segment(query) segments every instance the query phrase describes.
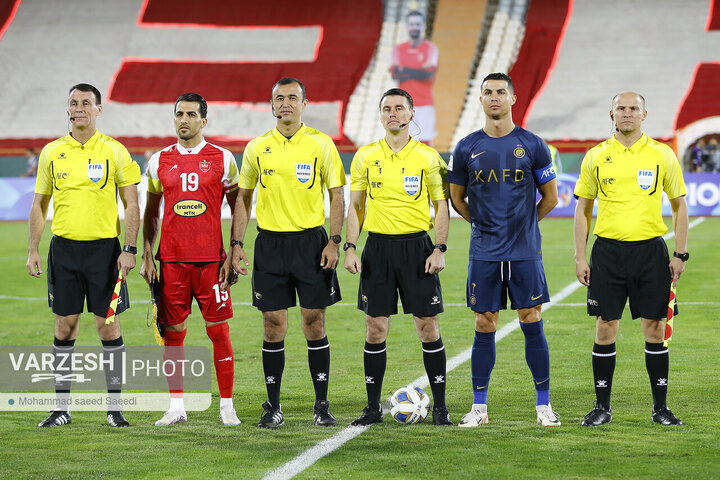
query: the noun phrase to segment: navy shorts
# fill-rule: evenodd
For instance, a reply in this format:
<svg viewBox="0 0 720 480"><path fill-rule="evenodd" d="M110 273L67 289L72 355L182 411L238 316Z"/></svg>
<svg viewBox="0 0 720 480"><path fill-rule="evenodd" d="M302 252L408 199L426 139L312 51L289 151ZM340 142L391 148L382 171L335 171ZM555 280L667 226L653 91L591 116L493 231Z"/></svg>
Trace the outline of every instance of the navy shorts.
<svg viewBox="0 0 720 480"><path fill-rule="evenodd" d="M474 312L496 312L507 307L507 299L509 294L512 309L529 308L550 301L542 260L495 261L471 260L468 265L467 298L467 304Z"/></svg>
<svg viewBox="0 0 720 480"><path fill-rule="evenodd" d="M260 229L255 242L252 282L253 305L262 312L269 311L283 310L296 305L296 291L301 307L308 309L323 309L341 300L340 290L335 269L325 271L320 265L322 252L328 242L328 236L323 226L297 232L274 232Z"/></svg>
<svg viewBox="0 0 720 480"><path fill-rule="evenodd" d="M647 240L626 242L597 237L592 249L590 264L591 268L590 283L587 294L587 310L589 315L599 317L608 321L621 319L628 297L632 318L640 317L652 320L666 319L671 277L669 266L669 255L665 241L660 237Z"/></svg>
<svg viewBox="0 0 720 480"><path fill-rule="evenodd" d="M397 313L398 292L405 314L410 313L417 317L431 317L443 312L443 304L439 275L425 273L425 262L433 252L434 246L426 232L401 235L383 235L370 232L362 254L362 267L358 295L358 308L371 317L389 316Z"/></svg>
<svg viewBox="0 0 720 480"><path fill-rule="evenodd" d="M106 317L118 275L117 260L121 252L120 244L117 238L103 239L91 241L76 241L57 236L51 239L48 257L47 279L48 285L48 303L56 315L65 316L83 313L83 305L87 298L87 310L101 317ZM121 313L129 307L129 300L127 282L123 281L116 311L116 313Z"/></svg>

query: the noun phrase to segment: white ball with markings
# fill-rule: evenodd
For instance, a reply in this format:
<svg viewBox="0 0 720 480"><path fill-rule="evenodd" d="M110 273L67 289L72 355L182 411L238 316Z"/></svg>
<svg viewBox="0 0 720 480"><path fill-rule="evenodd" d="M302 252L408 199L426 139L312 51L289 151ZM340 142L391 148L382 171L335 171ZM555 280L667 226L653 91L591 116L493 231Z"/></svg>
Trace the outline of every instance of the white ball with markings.
<svg viewBox="0 0 720 480"><path fill-rule="evenodd" d="M424 390L414 385L408 385L397 390L391 397L391 415L397 422L405 424L413 424L422 422L427 417L430 404L430 398Z"/></svg>

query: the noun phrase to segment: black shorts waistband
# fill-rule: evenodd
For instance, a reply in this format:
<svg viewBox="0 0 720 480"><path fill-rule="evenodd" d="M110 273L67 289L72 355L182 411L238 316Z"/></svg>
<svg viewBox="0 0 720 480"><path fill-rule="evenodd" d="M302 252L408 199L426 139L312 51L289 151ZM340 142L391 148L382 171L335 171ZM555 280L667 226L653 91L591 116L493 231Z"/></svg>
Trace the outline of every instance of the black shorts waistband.
<svg viewBox="0 0 720 480"><path fill-rule="evenodd" d="M303 230L286 232L280 231L273 231L262 229L259 227L256 229L262 234L272 236L282 237L297 236L316 232L323 229L323 226L319 226L312 228Z"/></svg>
<svg viewBox="0 0 720 480"><path fill-rule="evenodd" d="M623 246L627 247L645 245L657 242L663 239L660 237L656 237L649 239L645 240L633 241L623 241L597 236L595 241L601 241L602 243L606 243L618 246Z"/></svg>
<svg viewBox="0 0 720 480"><path fill-rule="evenodd" d="M412 233L404 234L385 234L370 232L368 234L369 237L374 238L386 240L405 240L409 239L422 238L429 234L425 231Z"/></svg>
<svg viewBox="0 0 720 480"><path fill-rule="evenodd" d="M63 237L57 235L53 235L52 240L56 242L64 243L68 244L89 245L98 244L113 243L119 239L117 237L107 238L92 240L74 240Z"/></svg>

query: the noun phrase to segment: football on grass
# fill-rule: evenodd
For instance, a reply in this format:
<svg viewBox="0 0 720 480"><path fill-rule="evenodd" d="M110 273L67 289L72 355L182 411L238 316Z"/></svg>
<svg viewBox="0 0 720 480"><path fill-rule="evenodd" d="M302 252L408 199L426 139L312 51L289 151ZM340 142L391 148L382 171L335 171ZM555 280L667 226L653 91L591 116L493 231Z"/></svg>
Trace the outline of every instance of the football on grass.
<svg viewBox="0 0 720 480"><path fill-rule="evenodd" d="M397 422L405 424L413 424L421 422L427 417L430 404L430 398L423 389L414 385L408 385L397 390L391 397L391 415Z"/></svg>

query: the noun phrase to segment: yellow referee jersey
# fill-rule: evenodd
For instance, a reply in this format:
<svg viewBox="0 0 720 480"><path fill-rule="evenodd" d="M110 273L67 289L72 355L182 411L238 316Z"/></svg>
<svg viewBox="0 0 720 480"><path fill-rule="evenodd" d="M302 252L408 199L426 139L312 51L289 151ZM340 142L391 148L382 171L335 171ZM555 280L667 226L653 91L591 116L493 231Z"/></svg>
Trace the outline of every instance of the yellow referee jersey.
<svg viewBox="0 0 720 480"><path fill-rule="evenodd" d="M589 199L598 198L598 215L593 234L598 236L623 241L636 241L649 239L663 235L668 230L662 219L661 206L663 190L671 200L687 194L679 162L671 148L643 134L641 138L630 148L626 148L614 136L589 150L583 159L580 176L575 187L575 195Z"/></svg>
<svg viewBox="0 0 720 480"><path fill-rule="evenodd" d="M383 139L359 149L353 159L351 167L351 191L366 191L367 208L363 228L370 232L397 235L431 230L433 225L430 215L429 199L434 201L448 199L447 165L435 149L411 138L410 142L398 153L394 153Z"/></svg>
<svg viewBox="0 0 720 480"><path fill-rule="evenodd" d="M240 175L239 188L252 189L258 186L256 213L258 225L261 229L282 232L300 231L322 225L325 221L324 202L324 188L330 189L346 185L345 172L338 152L331 138L318 130L303 125L289 140L276 129L250 141L244 151Z"/></svg>
<svg viewBox="0 0 720 480"><path fill-rule="evenodd" d="M141 178L140 168L123 145L109 136L96 132L85 144L81 144L69 134L46 145L40 154L35 192L39 194L52 195L54 211L52 230L54 234L71 240L86 241L117 237L120 233L117 198L117 188L139 183Z"/></svg>

